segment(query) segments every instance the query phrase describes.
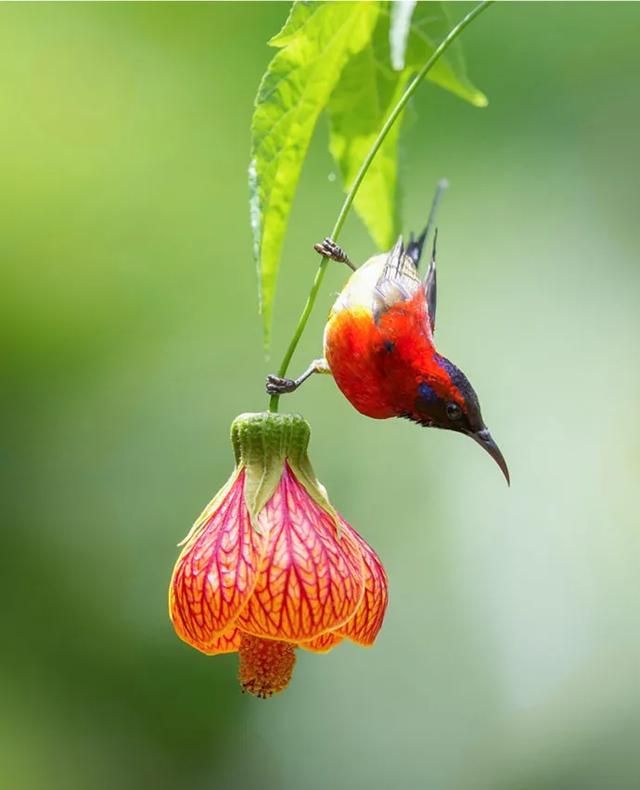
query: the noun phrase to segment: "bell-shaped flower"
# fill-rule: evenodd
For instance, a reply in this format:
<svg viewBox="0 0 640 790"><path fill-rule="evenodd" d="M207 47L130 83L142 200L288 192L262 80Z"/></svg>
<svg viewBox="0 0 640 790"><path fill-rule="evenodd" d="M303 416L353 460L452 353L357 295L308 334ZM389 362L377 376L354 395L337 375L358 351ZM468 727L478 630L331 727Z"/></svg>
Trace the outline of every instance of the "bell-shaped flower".
<svg viewBox="0 0 640 790"><path fill-rule="evenodd" d="M387 580L378 556L330 504L325 489L316 478L306 453L311 429L300 416L262 413L241 415L232 424L231 435L237 465L229 481L204 510L185 540L170 583L169 600L170 615L178 636L205 654L240 652L240 681L244 690L265 698L285 688L292 676L296 648L325 653L346 638L367 647L373 643L382 623L387 602Z"/></svg>

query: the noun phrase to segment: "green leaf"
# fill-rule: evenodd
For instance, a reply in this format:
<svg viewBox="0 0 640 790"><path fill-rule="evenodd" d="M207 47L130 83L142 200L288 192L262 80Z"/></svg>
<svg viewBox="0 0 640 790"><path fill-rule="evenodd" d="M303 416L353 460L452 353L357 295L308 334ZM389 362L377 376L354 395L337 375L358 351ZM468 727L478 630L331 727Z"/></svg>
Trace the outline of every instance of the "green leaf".
<svg viewBox="0 0 640 790"><path fill-rule="evenodd" d="M418 2L414 11L406 52L406 66L416 72L426 61L453 26L442 3L429 0L425 2ZM476 106L481 108L488 105L487 97L468 80L462 47L459 41L455 41L450 47L446 55L439 59L427 76L429 80Z"/></svg>
<svg viewBox="0 0 640 790"><path fill-rule="evenodd" d="M276 47L283 47L290 43L301 28L303 28L315 11L312 3L308 2L294 2L291 7L289 15L282 29L268 41L268 45Z"/></svg>
<svg viewBox="0 0 640 790"><path fill-rule="evenodd" d="M386 119L402 94L410 76L409 69L398 72L392 70L389 55L389 15L381 15L368 45L348 62L329 102L330 120L330 151L340 170L345 190L350 186ZM379 249L388 249L396 238L399 221L398 171L398 144L402 119L400 118L390 130L384 142L370 166L366 176L355 198L354 206Z"/></svg>
<svg viewBox="0 0 640 790"><path fill-rule="evenodd" d="M452 26L441 3L429 1L414 4L409 2L386 4L368 44L348 61L330 99L330 150L340 171L346 192L349 188L383 124L404 91L412 75L423 66ZM399 226L400 184L398 177L398 154L400 130L403 120L401 116L392 128L371 165L354 201L355 208L379 249L389 249L397 238ZM428 79L477 106L485 106L488 100L468 80L460 47L455 41L448 53L439 60L428 75ZM406 63L401 70L393 70L392 59L395 65Z"/></svg>
<svg viewBox="0 0 640 790"><path fill-rule="evenodd" d="M378 15L378 2L358 2L296 2L282 31L269 42L280 49L269 65L259 88L252 124L251 162L249 170L250 208L254 242L254 253L258 268L260 303L263 320L265 348L269 346L274 293L283 240L296 187L308 146L319 115L326 105L347 60L367 44Z"/></svg>

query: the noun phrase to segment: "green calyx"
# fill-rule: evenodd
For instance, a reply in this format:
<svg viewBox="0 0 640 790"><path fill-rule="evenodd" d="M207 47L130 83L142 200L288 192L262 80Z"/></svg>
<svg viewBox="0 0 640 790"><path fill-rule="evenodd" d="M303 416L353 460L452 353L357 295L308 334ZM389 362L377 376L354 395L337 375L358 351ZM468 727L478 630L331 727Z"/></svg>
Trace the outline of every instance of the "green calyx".
<svg viewBox="0 0 640 790"><path fill-rule="evenodd" d="M231 439L238 469L245 468L245 499L254 528L259 531L257 520L259 514L274 493L280 481L285 461L311 498L331 516L340 535L340 523L336 512L329 501L326 490L316 477L307 454L311 428L305 419L298 415L263 412L241 414L233 422L231 428Z"/></svg>

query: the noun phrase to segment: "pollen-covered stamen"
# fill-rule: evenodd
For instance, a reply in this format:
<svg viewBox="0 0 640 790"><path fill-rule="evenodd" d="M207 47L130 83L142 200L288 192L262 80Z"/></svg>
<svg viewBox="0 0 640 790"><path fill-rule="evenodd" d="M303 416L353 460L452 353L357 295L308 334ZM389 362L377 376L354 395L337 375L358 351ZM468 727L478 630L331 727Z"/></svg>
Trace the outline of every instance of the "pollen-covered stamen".
<svg viewBox="0 0 640 790"><path fill-rule="evenodd" d="M295 653L295 645L286 642L263 639L242 633L239 651L240 664L239 669L239 679L242 689L260 698L265 699L285 689L291 680L296 658Z"/></svg>

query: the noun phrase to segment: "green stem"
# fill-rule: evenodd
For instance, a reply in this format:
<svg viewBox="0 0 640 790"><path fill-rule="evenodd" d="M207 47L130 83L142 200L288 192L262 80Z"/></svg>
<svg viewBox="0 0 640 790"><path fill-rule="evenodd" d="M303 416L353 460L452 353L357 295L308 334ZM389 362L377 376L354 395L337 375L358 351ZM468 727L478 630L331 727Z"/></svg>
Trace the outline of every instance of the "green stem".
<svg viewBox="0 0 640 790"><path fill-rule="evenodd" d="M344 201L331 234L333 241L337 240L361 184L373 160L391 128L402 112L420 83L442 55L468 25L494 1L484 0L463 18L457 25L452 28L410 83L385 122L358 172ZM304 307L291 340L278 371L279 377L285 377L291 360L306 326L314 305L325 274L328 258L322 257ZM278 412L279 395L274 395L270 397L269 411Z"/></svg>

